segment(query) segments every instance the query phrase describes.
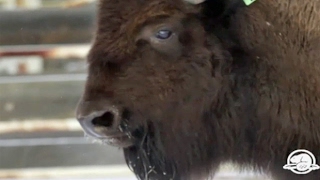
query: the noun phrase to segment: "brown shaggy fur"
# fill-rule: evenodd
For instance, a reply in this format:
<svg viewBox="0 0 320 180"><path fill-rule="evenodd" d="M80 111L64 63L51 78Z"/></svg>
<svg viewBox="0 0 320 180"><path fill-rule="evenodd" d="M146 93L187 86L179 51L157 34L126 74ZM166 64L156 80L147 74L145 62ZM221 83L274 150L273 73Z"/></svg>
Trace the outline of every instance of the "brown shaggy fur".
<svg viewBox="0 0 320 180"><path fill-rule="evenodd" d="M92 106L96 106L105 99L125 109L125 117L122 123L126 131L132 133L136 141L134 146L124 149L127 162L139 179L165 179L184 180L195 174L208 175L214 172L221 162L230 161L244 167L251 167L271 174L276 180L320 180L320 170L311 172L307 175L296 175L281 167L286 164L286 157L295 149L308 149L320 160L320 29L320 0L259 0L249 7L232 7L235 11L222 15L221 9L225 8L222 1L209 1L203 4L203 8L184 4L181 0L101 0L98 27L94 44L89 55L89 75L82 101L92 101ZM164 17L183 27L179 35L181 53L176 56L159 52L145 42L136 44L135 39L143 27L166 20Z"/></svg>

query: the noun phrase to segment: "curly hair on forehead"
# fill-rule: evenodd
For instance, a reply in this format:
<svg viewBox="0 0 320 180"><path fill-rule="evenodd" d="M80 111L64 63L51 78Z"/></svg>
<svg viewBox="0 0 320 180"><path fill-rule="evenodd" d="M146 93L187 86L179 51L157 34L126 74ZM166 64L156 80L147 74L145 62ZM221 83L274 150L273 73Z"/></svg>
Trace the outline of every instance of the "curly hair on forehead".
<svg viewBox="0 0 320 180"><path fill-rule="evenodd" d="M122 58L118 56L127 56L135 50L135 46L129 44L132 44L134 39L132 38L140 27L144 24L159 17L164 17L179 16L190 13L194 13L199 12L199 8L184 3L180 0L171 1L173 0L150 1L142 2L136 0L132 1L122 1L104 0L100 1L98 17L97 31L95 39L99 39L99 41L95 41L96 45L96 49L104 49L100 50L109 56L117 56L109 59L115 59Z"/></svg>

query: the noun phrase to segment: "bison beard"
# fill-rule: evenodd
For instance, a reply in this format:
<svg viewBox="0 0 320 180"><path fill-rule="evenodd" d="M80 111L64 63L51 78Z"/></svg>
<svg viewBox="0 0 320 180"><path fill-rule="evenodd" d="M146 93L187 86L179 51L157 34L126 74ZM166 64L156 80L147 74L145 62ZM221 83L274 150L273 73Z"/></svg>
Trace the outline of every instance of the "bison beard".
<svg viewBox="0 0 320 180"><path fill-rule="evenodd" d="M248 167L268 173L278 180L318 180L320 171L315 171L305 175L297 175L282 168L288 155L296 149L306 149L314 153L316 158L320 158L320 100L320 69L320 59L319 55L320 45L320 0L310 2L298 0L260 0L251 6L246 8L241 0L209 0L200 5L185 4L180 0L152 0L147 1L133 0L101 0L100 4L98 27L94 43L88 57L89 71L85 92L78 106L77 117L87 134L118 147L123 147L127 164L139 179L162 180L197 180L212 175L221 163L230 161L244 168ZM155 39L154 32L164 24L166 28ZM170 39L165 39L168 28L174 32Z"/></svg>

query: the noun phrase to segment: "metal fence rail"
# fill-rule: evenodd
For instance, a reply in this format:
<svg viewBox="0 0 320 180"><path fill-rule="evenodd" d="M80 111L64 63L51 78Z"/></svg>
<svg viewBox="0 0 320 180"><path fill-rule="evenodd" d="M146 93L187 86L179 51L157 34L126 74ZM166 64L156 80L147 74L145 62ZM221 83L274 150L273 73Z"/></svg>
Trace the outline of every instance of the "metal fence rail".
<svg viewBox="0 0 320 180"><path fill-rule="evenodd" d="M77 8L50 8L30 10L24 10L0 11L0 45L36 44L46 44L69 43L82 43L90 42L95 26L94 22L96 18L95 14L96 10L96 3L91 3Z"/></svg>

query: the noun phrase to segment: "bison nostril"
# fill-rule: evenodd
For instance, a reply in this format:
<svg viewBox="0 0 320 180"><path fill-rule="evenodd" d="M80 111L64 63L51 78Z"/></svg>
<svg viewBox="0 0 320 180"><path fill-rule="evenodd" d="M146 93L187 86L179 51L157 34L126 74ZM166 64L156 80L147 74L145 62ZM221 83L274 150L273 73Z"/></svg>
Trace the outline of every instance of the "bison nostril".
<svg viewBox="0 0 320 180"><path fill-rule="evenodd" d="M92 121L92 124L95 126L110 127L112 127L114 123L115 119L115 115L111 112L107 112L102 115L102 116L94 118Z"/></svg>

